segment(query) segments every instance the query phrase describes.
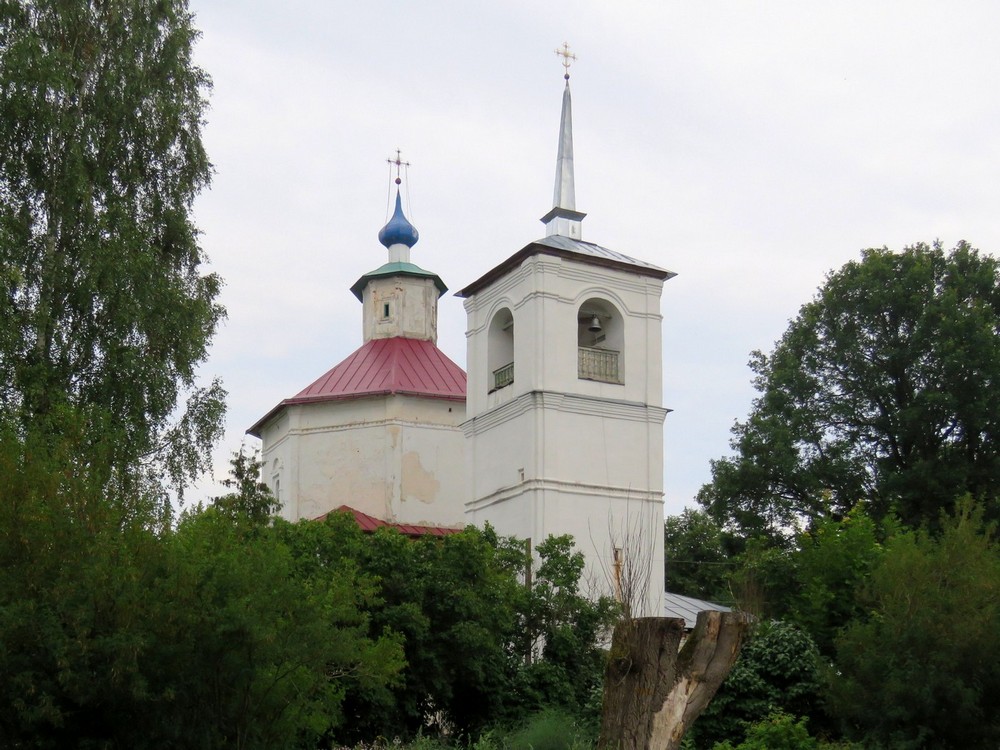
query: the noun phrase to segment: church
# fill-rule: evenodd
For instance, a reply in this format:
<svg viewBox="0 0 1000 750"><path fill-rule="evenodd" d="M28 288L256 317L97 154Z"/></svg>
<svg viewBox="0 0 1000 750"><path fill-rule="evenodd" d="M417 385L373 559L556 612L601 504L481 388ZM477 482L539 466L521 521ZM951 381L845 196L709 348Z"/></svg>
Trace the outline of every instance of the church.
<svg viewBox="0 0 1000 750"><path fill-rule="evenodd" d="M550 535L571 534L587 562L583 580L591 592L614 594L629 601L635 616L663 613L663 442L661 292L674 273L583 239L584 214L576 209L568 48L563 47L565 71L552 208L542 218L544 236L508 256L458 291L466 310L467 374L437 347L438 299L448 290L440 276L415 264L411 255L420 235L404 214L397 170L395 211L377 236L387 252L387 262L359 278L349 289L362 304L362 346L344 360L265 414L247 432L262 440L263 478L281 503L281 514L291 521L316 518L344 505L382 522L437 527L491 524L498 532L538 544Z"/></svg>

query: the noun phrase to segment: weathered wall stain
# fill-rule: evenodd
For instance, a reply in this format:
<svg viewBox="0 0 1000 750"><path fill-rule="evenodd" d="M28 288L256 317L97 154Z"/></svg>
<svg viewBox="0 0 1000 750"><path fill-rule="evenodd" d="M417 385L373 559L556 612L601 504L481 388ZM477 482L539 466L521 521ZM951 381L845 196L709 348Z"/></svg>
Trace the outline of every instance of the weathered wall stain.
<svg viewBox="0 0 1000 750"><path fill-rule="evenodd" d="M427 471L422 464L419 453L415 451L410 451L402 455L402 497L404 501L413 498L425 503L431 503L437 498L440 488L440 483L432 472Z"/></svg>

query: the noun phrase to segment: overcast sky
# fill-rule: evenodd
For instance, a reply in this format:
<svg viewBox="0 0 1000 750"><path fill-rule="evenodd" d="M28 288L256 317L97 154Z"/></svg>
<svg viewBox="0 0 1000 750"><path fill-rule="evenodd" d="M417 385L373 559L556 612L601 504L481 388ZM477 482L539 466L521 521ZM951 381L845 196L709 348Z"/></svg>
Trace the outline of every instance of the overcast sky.
<svg viewBox="0 0 1000 750"><path fill-rule="evenodd" d="M215 81L204 139L217 172L212 187L195 204L211 268L224 276L228 320L218 332L204 375L221 377L230 393L227 436L217 452L217 480L248 427L282 399L293 395L361 345L361 308L348 287L388 257L375 236L387 218L388 158L398 147L409 162L409 217L421 233L411 259L441 276L452 290L440 300L440 348L465 366L465 311L453 293L545 232L538 220L551 206L563 70L553 50L566 40L580 60L572 67L577 205L584 212L583 238L677 272L663 292L665 435L666 513L678 513L710 477L710 460L727 454L732 423L746 416L753 394L747 362L752 349L768 350L828 273L868 248L965 239L985 252L1000 253L1000 2L751 2L667 1L348 2L315 0L190 0L202 35L195 58ZM197 500L216 491L208 480L189 494Z"/></svg>

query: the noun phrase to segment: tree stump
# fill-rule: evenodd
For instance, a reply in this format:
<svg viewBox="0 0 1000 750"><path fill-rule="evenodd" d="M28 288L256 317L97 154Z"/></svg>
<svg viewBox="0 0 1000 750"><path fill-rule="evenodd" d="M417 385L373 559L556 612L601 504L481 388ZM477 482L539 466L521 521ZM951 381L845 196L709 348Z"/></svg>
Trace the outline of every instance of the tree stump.
<svg viewBox="0 0 1000 750"><path fill-rule="evenodd" d="M680 649L685 621L677 618L641 618L624 620L616 626L605 674L601 726L598 750L676 750L688 728L707 705L729 672L738 655L750 618L746 613L705 611L699 613L695 629Z"/></svg>

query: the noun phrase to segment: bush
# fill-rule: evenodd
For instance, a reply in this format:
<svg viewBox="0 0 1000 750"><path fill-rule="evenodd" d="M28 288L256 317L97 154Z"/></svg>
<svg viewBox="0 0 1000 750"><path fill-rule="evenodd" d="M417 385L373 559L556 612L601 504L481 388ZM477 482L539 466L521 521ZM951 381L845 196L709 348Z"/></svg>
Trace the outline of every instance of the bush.
<svg viewBox="0 0 1000 750"><path fill-rule="evenodd" d="M817 741L811 737L806 727L807 720L803 718L798 719L788 714L777 712L771 714L765 719L750 726L743 742L735 747L728 741L716 744L712 750L817 750Z"/></svg>
<svg viewBox="0 0 1000 750"><path fill-rule="evenodd" d="M529 718L525 725L509 734L502 742L504 750L588 750L593 747L595 738L584 732L567 713L553 709L546 709Z"/></svg>
<svg viewBox="0 0 1000 750"><path fill-rule="evenodd" d="M851 622L836 638L836 671L829 675L829 703L846 728L863 741L901 749L997 747L1000 743L1000 717L995 709L1000 688L1000 641L997 637L1000 608L1000 551L995 524L984 522L984 510L965 499L954 516L942 519L940 534L916 531L901 532L887 540L882 558L864 587L861 600L869 616Z"/></svg>
<svg viewBox="0 0 1000 750"><path fill-rule="evenodd" d="M711 748L715 743L739 741L748 726L764 721L775 714L813 717L821 714L819 707L820 678L818 671L818 651L809 636L792 624L774 621L759 624L744 646L731 672L709 705L693 726L690 734L698 748Z"/></svg>

